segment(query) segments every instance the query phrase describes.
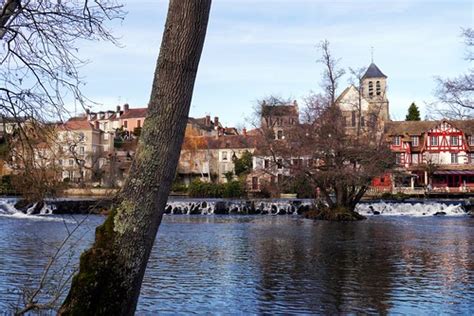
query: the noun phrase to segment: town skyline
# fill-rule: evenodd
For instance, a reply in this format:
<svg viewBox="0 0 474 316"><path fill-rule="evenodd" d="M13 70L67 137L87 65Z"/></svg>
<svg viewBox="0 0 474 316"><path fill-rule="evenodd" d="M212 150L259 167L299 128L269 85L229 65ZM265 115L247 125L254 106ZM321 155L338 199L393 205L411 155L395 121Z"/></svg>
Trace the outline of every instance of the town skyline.
<svg viewBox="0 0 474 316"><path fill-rule="evenodd" d="M367 68L371 61L371 48L374 47L374 61L388 77L388 94L392 120L403 120L409 105L414 101L420 107L423 117L427 114L423 103L432 101L435 85L434 76L451 77L463 72L468 65L464 58L465 49L460 28L469 26L472 22L472 4L467 1L456 1L456 5L446 1L400 1L396 3L367 1L355 3L348 1L338 1L331 3L327 1L274 1L245 1L245 7L239 1L215 1L201 64L198 73L190 116L202 117L207 114L220 117L222 122L229 126L242 126L246 118L251 115L257 99L272 95L298 100L299 104L303 104L303 99L311 90L318 91L322 68L316 61L319 55L317 48L318 42L325 39L330 41L333 54L341 60L341 67ZM104 105L91 107L95 111L111 109L128 102L132 108L145 107L148 101L162 25L167 8L166 2L138 1L136 6L125 6L129 14L121 24L113 26L114 34L119 37L123 48L117 48L110 44L96 43L85 45L81 52L92 62L84 67L85 93L93 100ZM339 87L338 94L349 84L346 76ZM75 106L69 106L73 115ZM77 115L84 111L76 108Z"/></svg>

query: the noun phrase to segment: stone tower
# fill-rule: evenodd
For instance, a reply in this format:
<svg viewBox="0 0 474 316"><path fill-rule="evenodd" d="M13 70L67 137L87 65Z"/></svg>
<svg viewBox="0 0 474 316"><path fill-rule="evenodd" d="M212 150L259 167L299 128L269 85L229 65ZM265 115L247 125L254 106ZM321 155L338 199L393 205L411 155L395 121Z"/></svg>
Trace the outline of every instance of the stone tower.
<svg viewBox="0 0 474 316"><path fill-rule="evenodd" d="M381 72L381 70L372 62L363 76L361 80L362 90L363 97L369 102L369 109L370 115L377 117L380 121L384 122L389 120L389 103L387 97L387 76Z"/></svg>

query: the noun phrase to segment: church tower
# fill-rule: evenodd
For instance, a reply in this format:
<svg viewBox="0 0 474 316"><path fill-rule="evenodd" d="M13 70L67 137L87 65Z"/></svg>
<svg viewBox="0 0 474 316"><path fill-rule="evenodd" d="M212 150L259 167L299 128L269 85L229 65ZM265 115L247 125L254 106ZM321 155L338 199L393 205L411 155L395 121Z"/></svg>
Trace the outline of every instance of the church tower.
<svg viewBox="0 0 474 316"><path fill-rule="evenodd" d="M372 114L377 116L381 121L389 121L389 103L387 97L387 76L372 62L363 76L361 80L362 90L363 97L369 102L369 110Z"/></svg>

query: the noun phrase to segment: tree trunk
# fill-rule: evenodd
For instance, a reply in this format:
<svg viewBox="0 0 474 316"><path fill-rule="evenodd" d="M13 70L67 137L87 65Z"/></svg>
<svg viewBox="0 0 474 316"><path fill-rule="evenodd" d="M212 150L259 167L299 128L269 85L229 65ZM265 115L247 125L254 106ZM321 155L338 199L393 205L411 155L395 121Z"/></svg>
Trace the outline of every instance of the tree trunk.
<svg viewBox="0 0 474 316"><path fill-rule="evenodd" d="M73 279L70 291L59 312L60 315L134 315L146 266L165 207L179 157L191 101L194 84L205 37L210 8L211 0L170 0L166 24L154 78L147 118L144 124L136 155L124 186L117 198L109 216L103 225L96 229L95 244L81 256L79 272Z"/></svg>

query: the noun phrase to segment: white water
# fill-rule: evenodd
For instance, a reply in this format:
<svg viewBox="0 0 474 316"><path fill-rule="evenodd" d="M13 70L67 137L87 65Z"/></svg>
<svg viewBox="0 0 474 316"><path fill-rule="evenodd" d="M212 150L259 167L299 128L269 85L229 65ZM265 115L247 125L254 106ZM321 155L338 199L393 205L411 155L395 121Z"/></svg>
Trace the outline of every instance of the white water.
<svg viewBox="0 0 474 316"><path fill-rule="evenodd" d="M209 215L226 213L239 214L250 214L256 210L258 214L264 214L277 215L278 213L282 214L297 215L298 206L311 206L312 200L302 200L298 205L294 204L287 200L259 200L251 202L251 201L241 200L195 199L192 200L179 200L169 201L166 206L167 213L176 214L194 214Z"/></svg>
<svg viewBox="0 0 474 316"><path fill-rule="evenodd" d="M466 215L464 209L459 205L450 204L446 202L404 203L376 202L378 203L364 203L357 205L356 211L365 216L371 216L375 213L384 216L432 216L439 212L444 212L446 216L455 216ZM167 204L168 213L175 214L193 214L210 215L223 213L222 208L226 209L225 214L248 214L251 206L249 201L238 200L200 199L192 200L170 200ZM32 215L35 206L30 207L25 214L13 207L17 200L16 198L0 198L0 216L7 216L19 218L38 219L44 219L53 213L54 205L49 205L46 202L43 207L37 215ZM298 206L287 200L261 200L253 202L253 207L258 211L255 213L273 215L282 214L297 215ZM304 206L311 206L312 200L301 200L299 205Z"/></svg>
<svg viewBox="0 0 474 316"><path fill-rule="evenodd" d="M2 198L0 201L0 216L4 216L17 218L22 219L37 219L46 220L44 219L53 220L63 220L59 218L48 217L44 215L49 215L53 214L52 207L45 203L41 210L40 210L39 214L32 215L34 208L36 204L27 209L26 213L24 213L14 207L15 203L17 202L17 198Z"/></svg>
<svg viewBox="0 0 474 316"><path fill-rule="evenodd" d="M432 216L439 212L444 212L446 216L453 216L466 215L466 213L462 206L438 202L414 203L391 203L380 202L376 203L368 203L358 204L356 208L357 212L365 216L369 216L374 215L374 210L385 216Z"/></svg>

